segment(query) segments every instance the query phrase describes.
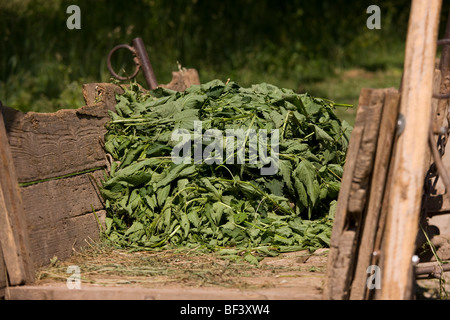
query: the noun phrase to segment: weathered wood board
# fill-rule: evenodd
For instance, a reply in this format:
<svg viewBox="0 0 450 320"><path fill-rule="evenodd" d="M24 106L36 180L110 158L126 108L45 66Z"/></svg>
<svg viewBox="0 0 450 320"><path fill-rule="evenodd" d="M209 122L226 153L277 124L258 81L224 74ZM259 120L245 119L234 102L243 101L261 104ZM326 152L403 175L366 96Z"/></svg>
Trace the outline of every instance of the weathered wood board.
<svg viewBox="0 0 450 320"><path fill-rule="evenodd" d="M362 300L368 298L368 292L366 284L367 278L367 269L371 264L372 253L375 251L375 240L376 234L380 221L381 210L385 193L385 189L395 136L397 122L399 101L400 97L398 90L392 89L388 89L385 96L382 116L377 144L370 189L370 194L368 197L367 210L365 214L364 221L361 232L361 239L359 245L355 273L353 278L350 299Z"/></svg>
<svg viewBox="0 0 450 320"><path fill-rule="evenodd" d="M314 300L319 300L321 295L291 288L278 288L246 289L229 287L222 287L218 288L206 286L198 287L170 287L164 288L124 287L125 286L110 287L90 286L84 285L78 290L70 290L64 285L57 286L23 286L11 288L6 296L6 300L247 300Z"/></svg>
<svg viewBox="0 0 450 320"><path fill-rule="evenodd" d="M394 89L362 89L355 122L347 153L346 162L340 190L331 239L327 273L327 282L324 289L324 299L349 299L350 291L356 262L358 242L370 191L370 178L372 174L383 108L386 94Z"/></svg>
<svg viewBox="0 0 450 320"><path fill-rule="evenodd" d="M7 273L5 264L1 247L0 245L0 300L4 299L5 297L5 290L8 284L7 283Z"/></svg>
<svg viewBox="0 0 450 320"><path fill-rule="evenodd" d="M68 258L74 249L86 245L85 239L97 240L99 236L99 225L93 212L93 208L101 220L104 220L105 211L97 185L103 177L102 168L106 168L107 161L102 145L103 138L106 131L105 124L110 120L108 110L112 110L114 104L110 100L107 104L101 99L111 96L110 91L96 100L96 104L72 110L61 110L54 113L24 113L4 107L5 123L10 148L19 183L23 184L20 190L31 252L34 266L47 265L55 255L60 259ZM88 173L79 174L84 171L96 170Z"/></svg>
<svg viewBox="0 0 450 320"><path fill-rule="evenodd" d="M200 81L198 72L194 69L190 69L180 68L180 71L174 72L172 72L172 78L171 82L166 85L160 85L160 87L170 88L170 89L178 91L183 91L193 85L199 85Z"/></svg>
<svg viewBox="0 0 450 320"><path fill-rule="evenodd" d="M100 221L104 222L105 213L102 201L95 184L94 179L99 182L103 176L103 171L99 170L94 172L62 179L48 181L21 188L22 196L24 200L24 209L27 213L28 231L30 235L30 243L36 266L46 265L56 255L60 260L69 257L72 252L72 248L78 248L86 244L84 239L98 240L99 227L92 209L94 209Z"/></svg>
<svg viewBox="0 0 450 320"><path fill-rule="evenodd" d="M101 144L105 131L104 126L108 118L107 108L105 104L99 104L94 106L73 110L61 110L54 113L39 113L31 112L25 113L9 108L5 108L5 124L13 157L19 183L23 183L58 177L98 167L105 166L105 155Z"/></svg>
<svg viewBox="0 0 450 320"><path fill-rule="evenodd" d="M411 282L411 260L415 250L415 241L417 237L425 171L426 157L428 146L429 127L431 123L431 102L433 87L433 78L435 66L436 44L442 0L418 0L412 2L406 47L402 93L399 112L404 115L405 123L404 129L398 139L396 150L396 156L393 166L393 177L389 197L389 201L383 249L384 261L383 265L381 299L410 299L411 290L409 286Z"/></svg>
<svg viewBox="0 0 450 320"><path fill-rule="evenodd" d="M7 134L3 122L3 113L4 107L0 105L0 205L0 245L2 252L2 258L0 262L6 267L8 275L7 280L10 285L19 285L33 282L34 277L28 235L26 231L26 225L25 214L23 208L21 195L18 187L16 174L11 151L9 147Z"/></svg>

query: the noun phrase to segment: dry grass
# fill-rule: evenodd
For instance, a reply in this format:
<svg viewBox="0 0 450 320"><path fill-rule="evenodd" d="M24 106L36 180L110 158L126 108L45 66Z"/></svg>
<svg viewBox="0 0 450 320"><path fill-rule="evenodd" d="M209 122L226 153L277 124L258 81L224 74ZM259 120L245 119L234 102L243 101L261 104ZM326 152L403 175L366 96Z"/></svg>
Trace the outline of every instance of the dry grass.
<svg viewBox="0 0 450 320"><path fill-rule="evenodd" d="M65 261L53 260L51 265L39 269L36 274L36 284L49 284L57 282L65 282L71 274L66 272L69 265L76 265L80 267L82 283L93 285L106 286L173 287L201 287L208 286L247 289L269 288L301 278L308 277L315 277L324 278L327 250L319 250L312 254L307 251L301 251L263 259L258 266L250 264L242 258L234 259L229 259L214 253L206 253L196 249L176 249L160 251L150 251L132 252L116 248L100 243L94 243L80 251L74 252L71 258Z"/></svg>

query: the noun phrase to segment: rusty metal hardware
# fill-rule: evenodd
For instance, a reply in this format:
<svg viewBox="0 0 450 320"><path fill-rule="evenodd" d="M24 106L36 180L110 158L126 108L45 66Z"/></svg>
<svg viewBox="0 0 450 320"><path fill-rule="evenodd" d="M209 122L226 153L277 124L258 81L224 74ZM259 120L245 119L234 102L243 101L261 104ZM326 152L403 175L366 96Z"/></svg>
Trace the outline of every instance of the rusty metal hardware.
<svg viewBox="0 0 450 320"><path fill-rule="evenodd" d="M440 278L442 274L442 273L450 271L450 264L445 264L439 265L438 263L428 266L423 266L417 265L415 270L415 274L418 275L428 275L433 277Z"/></svg>
<svg viewBox="0 0 450 320"><path fill-rule="evenodd" d="M433 94L433 96L432 97L436 99L450 99L450 94Z"/></svg>
<svg viewBox="0 0 450 320"><path fill-rule="evenodd" d="M437 43L438 46L443 45L450 45L450 39L440 39L442 40L438 40Z"/></svg>
<svg viewBox="0 0 450 320"><path fill-rule="evenodd" d="M151 90L155 89L158 85L155 75L146 50L142 38L138 37L133 40L133 46L125 44L121 44L114 47L109 53L107 59L107 66L112 76L119 80L129 80L136 77L140 69L142 69L143 73L149 89ZM127 49L132 52L134 56L133 60L135 63L136 67L135 71L131 75L124 77L117 74L112 67L111 62L111 58L114 53L120 49Z"/></svg>
<svg viewBox="0 0 450 320"><path fill-rule="evenodd" d="M428 138L429 144L434 161L437 171L444 184L447 193L450 189L450 177L443 163L441 158L445 149L441 145L441 150L439 150L435 143L434 139L434 135L430 127L429 135Z"/></svg>

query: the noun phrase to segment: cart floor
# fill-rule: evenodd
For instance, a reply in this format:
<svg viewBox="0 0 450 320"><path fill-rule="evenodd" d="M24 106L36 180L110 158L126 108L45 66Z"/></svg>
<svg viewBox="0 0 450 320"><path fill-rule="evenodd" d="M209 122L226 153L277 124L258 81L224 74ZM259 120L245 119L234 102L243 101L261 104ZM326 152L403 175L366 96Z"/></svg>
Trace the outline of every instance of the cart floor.
<svg viewBox="0 0 450 320"><path fill-rule="evenodd" d="M200 300L209 299L284 299L321 299L322 291L325 279L328 249L320 249L311 254L307 250L280 254L275 257L265 257L257 266L249 263L242 258L231 260L213 253L200 253L195 250L174 250L134 252L96 246L92 246L88 249L75 253L66 261L53 260L51 265L37 271L35 284L31 286L13 287L7 289L7 299L154 299L175 300L192 299ZM80 289L68 289L68 280L72 275L68 266L78 266L81 280Z"/></svg>

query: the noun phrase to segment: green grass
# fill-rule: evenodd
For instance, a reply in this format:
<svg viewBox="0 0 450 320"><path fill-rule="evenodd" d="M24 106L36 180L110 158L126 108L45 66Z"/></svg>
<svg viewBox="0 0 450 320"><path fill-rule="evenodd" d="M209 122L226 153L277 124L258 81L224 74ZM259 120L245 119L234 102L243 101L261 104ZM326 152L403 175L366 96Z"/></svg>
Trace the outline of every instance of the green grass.
<svg viewBox="0 0 450 320"><path fill-rule="evenodd" d="M304 90L316 96L323 97L341 103L354 105L354 108L339 108L336 113L340 118L347 121L353 125L360 92L362 88L388 88L393 87L398 89L402 75L402 69L394 68L386 70L372 71L356 68L357 69L342 70L338 72L336 76L333 76L322 81L316 82L305 86Z"/></svg>
<svg viewBox="0 0 450 320"><path fill-rule="evenodd" d="M331 100L339 103L353 105L353 108L338 107L337 113L339 117L353 125L360 92L362 88L398 88L402 74L402 68L392 67L384 70L370 71L357 67L338 70L322 79L317 81L306 81L302 84L294 77L284 77L276 74L256 72L250 69L239 69L228 72L218 72L210 68L198 69L202 83L217 78L225 81L229 78L244 86L265 82L281 87L292 89L298 92L307 92L315 96ZM23 111L53 112L59 109L70 108L79 108L85 104L82 94L82 84L94 82L107 82L111 79L106 72L100 79L90 78L83 78L73 81L59 80L57 75L47 75L45 79L41 76L33 77L25 73L21 76L11 77L6 84L0 87L0 92L5 99L4 104ZM44 81L49 82L50 87L52 81L58 82L58 86L62 91L48 94L39 93L42 89L45 93L45 88L40 88L37 84ZM168 83L170 79L170 72L177 69L175 63L173 68L167 67L167 75L161 79L159 83ZM137 79L142 85L147 86L142 78Z"/></svg>
<svg viewBox="0 0 450 320"><path fill-rule="evenodd" d="M361 86L390 86L390 78L397 79L397 74L389 73L393 68L401 69L410 2L405 0L382 1L383 21L382 30L374 31L366 28L366 7L375 2L367 0L350 4L343 0L321 0L310 2L300 0L278 1L238 0L217 1L189 0L137 0L131 5L125 1L115 0L53 0L11 0L0 2L0 26L3 44L0 48L0 100L6 105L24 111L52 112L63 108L78 108L84 104L81 87L84 83L107 82L111 79L105 63L108 52L116 45L131 42L136 36L143 39L159 83L168 83L178 61L185 67L192 67L198 69L202 83L218 78L225 81L230 78L244 87L263 82L300 91L308 91L315 95L345 103L355 103ZM79 4L82 14L82 30L68 30L66 26L66 9L69 4ZM121 50L114 55L113 63L115 70L133 70L133 63L127 51ZM358 68L377 73L374 79L346 79L344 70L349 70ZM338 20L335 15L336 9L341 13ZM138 83L146 84L139 75Z"/></svg>

